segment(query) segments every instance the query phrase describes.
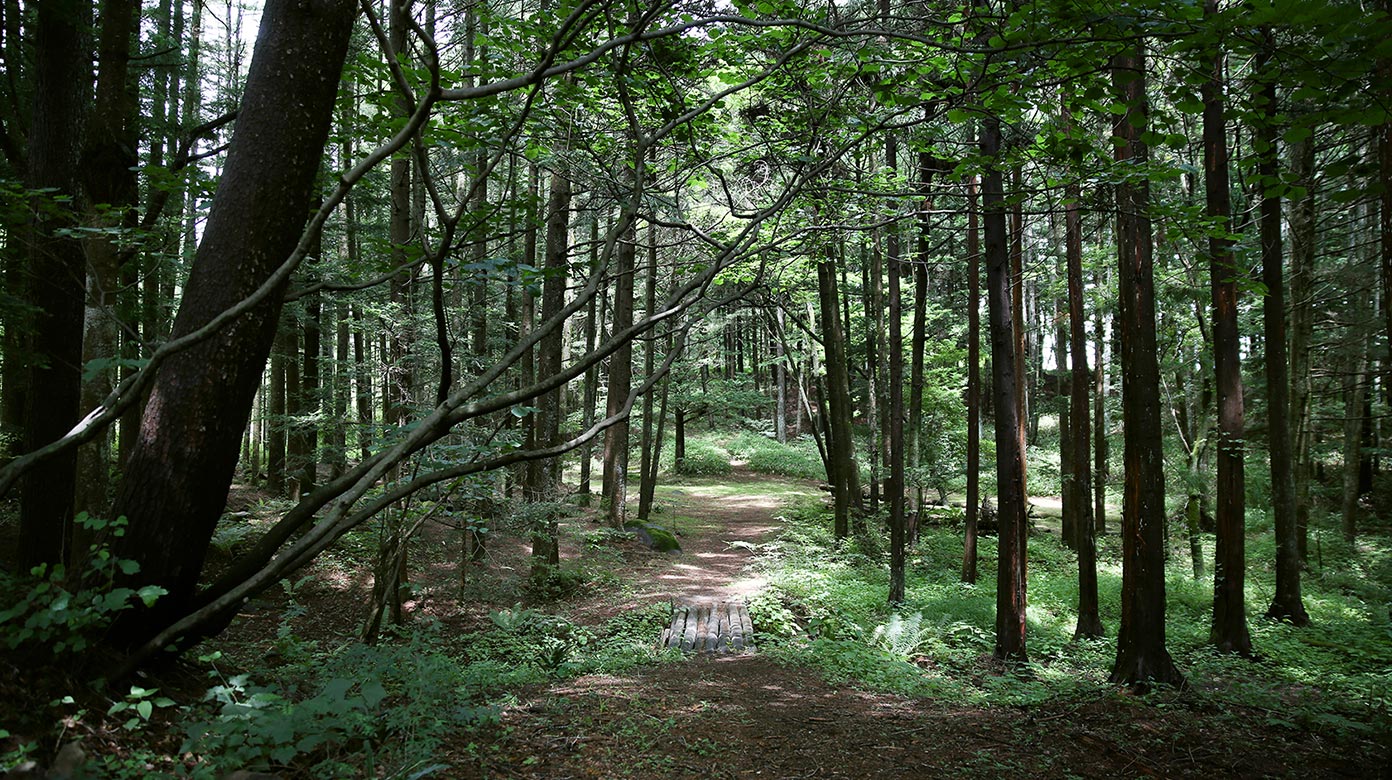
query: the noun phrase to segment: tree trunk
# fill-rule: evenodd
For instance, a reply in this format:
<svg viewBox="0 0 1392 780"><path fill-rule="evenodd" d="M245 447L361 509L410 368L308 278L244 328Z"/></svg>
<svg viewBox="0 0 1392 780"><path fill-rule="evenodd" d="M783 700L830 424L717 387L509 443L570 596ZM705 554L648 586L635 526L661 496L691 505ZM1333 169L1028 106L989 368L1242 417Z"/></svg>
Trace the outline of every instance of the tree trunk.
<svg viewBox="0 0 1392 780"><path fill-rule="evenodd" d="M1348 355L1344 378L1343 483L1340 517L1342 534L1351 543L1356 537L1360 507L1359 472L1365 422L1364 404L1366 389L1366 374L1368 363L1367 335L1363 333L1351 333L1346 338L1352 352ZM1369 312L1371 305L1371 288L1362 284L1359 290L1353 294L1348 312Z"/></svg>
<svg viewBox="0 0 1392 780"><path fill-rule="evenodd" d="M1209 78L1202 87L1206 213L1212 223L1208 249L1213 313L1214 359L1218 397L1216 542L1214 596L1210 640L1220 651L1250 655L1252 647L1245 614L1245 536L1244 405L1241 369L1237 277L1241 272L1232 259L1232 241L1229 237L1231 209L1229 187L1227 133L1223 100L1224 58L1221 46L1216 44L1208 64ZM1205 0L1204 15L1210 21L1217 16L1217 0Z"/></svg>
<svg viewBox="0 0 1392 780"><path fill-rule="evenodd" d="M122 287L118 240L104 231L135 226L133 207L137 199L135 118L138 100L127 73L140 3L129 0L105 0L102 5L97 85L82 160L87 212L85 222L96 233L84 242L88 271L82 364L86 365L118 357L119 326L117 292ZM78 450L75 510L99 517L107 517L111 445L110 429ZM113 366L84 375L80 409L86 410L98 407L113 388L118 369ZM88 546L79 538L75 546L73 564L84 562ZM157 96L154 101L162 107L163 101Z"/></svg>
<svg viewBox="0 0 1392 780"><path fill-rule="evenodd" d="M1164 461L1157 352L1149 182L1144 176L1117 185L1120 323L1123 422L1125 433L1124 470L1122 611L1117 642L1117 655L1110 679L1142 690L1152 685L1181 685L1184 680L1165 647L1165 620L1164 520L1165 512ZM1148 125L1144 48L1140 41L1111 61L1114 85L1126 112L1114 120L1113 135L1117 162L1143 170L1149 154L1142 137Z"/></svg>
<svg viewBox="0 0 1392 780"><path fill-rule="evenodd" d="M1078 619L1073 638L1100 637L1104 632L1099 612L1094 523L1091 516L1090 421L1090 370L1087 363L1086 318L1083 295L1081 193L1077 182L1070 179L1065 192L1065 245L1071 374L1069 408L1072 477L1068 484L1079 568L1079 588Z"/></svg>
<svg viewBox="0 0 1392 780"><path fill-rule="evenodd" d="M886 412L888 417L889 481L888 487L890 540L890 578L888 600L890 604L902 604L905 594L905 580L907 521L905 509L905 452L903 387L904 383L900 243L897 225L891 225L888 230L886 245L887 252L889 337L886 346L889 359L889 403ZM891 134L886 137L886 161L892 173L897 167L897 139Z"/></svg>
<svg viewBox="0 0 1392 780"><path fill-rule="evenodd" d="M826 257L818 266L820 312L824 343L827 384L827 408L823 410L827 420L828 454L835 473L831 475L834 494L834 532L837 538L844 538L850 534L850 515L852 504L859 504L859 487L854 458L851 419L852 413L849 389L848 364L839 310L837 285L833 252L828 248Z"/></svg>
<svg viewBox="0 0 1392 780"><path fill-rule="evenodd" d="M586 369L584 376L582 411L582 425L586 430L593 425L597 398L599 378L599 365L595 364ZM580 449L580 470L578 491L582 506L589 506L592 492L591 479L593 453L592 441L588 440ZM587 354L595 350L597 335L597 321L600 311L597 307L599 296L592 296L588 302L584 329L585 349ZM600 274L599 257L598 215L594 214L590 222L589 243L590 247L589 274Z"/></svg>
<svg viewBox="0 0 1392 780"><path fill-rule="evenodd" d="M1291 144L1292 173L1302 194L1293 199L1290 211L1291 261L1290 363L1292 428L1294 436L1293 459L1293 479L1295 498L1295 531L1300 560L1307 561L1309 519L1314 498L1311 494L1313 421L1310 361L1314 307L1313 300L1317 222L1316 211L1316 187L1318 179L1315 169L1315 145L1313 137Z"/></svg>
<svg viewBox="0 0 1392 780"><path fill-rule="evenodd" d="M652 387L643 397L643 422L641 440L640 488L638 518L643 521L648 521L655 493L660 444L654 435L654 400ZM648 269L646 274L644 296L645 316L651 317L656 309L656 297L658 266L657 226L650 224L648 228ZM655 355L657 344L656 340L648 340L644 347L644 377L651 377L655 369Z"/></svg>
<svg viewBox="0 0 1392 780"><path fill-rule="evenodd" d="M995 399L995 432L998 508L998 559L995 656L1002 660L1026 662L1026 543L1027 533L1024 444L1021 424L1020 363L1017 353L1020 344L1012 293L1011 253L1007 249L1006 220L1002 176L998 168L988 167L983 179L984 253L987 268L993 392ZM1000 120L989 116L983 122L979 148L989 167L999 163L1001 137Z"/></svg>
<svg viewBox="0 0 1392 780"><path fill-rule="evenodd" d="M1096 537L1106 534L1106 489L1110 471L1109 458L1110 444L1107 434L1107 419L1106 406L1108 391L1107 365L1108 323L1102 307L1098 307L1095 319L1095 342L1094 347L1095 367L1095 395L1093 407L1094 463L1093 473L1094 495L1094 528ZM1099 272L1097 282L1105 285L1105 274Z"/></svg>
<svg viewBox="0 0 1392 780"><path fill-rule="evenodd" d="M967 308L968 326L967 424L968 428L964 554L961 578L963 582L975 584L977 577L977 549L980 468L981 399L980 364L980 232L978 220L976 180L974 175L967 183L968 199L968 222L967 247L969 275Z"/></svg>
<svg viewBox="0 0 1392 780"><path fill-rule="evenodd" d="M629 421L625 419L606 429L604 461L607 509L607 520L612 527L621 528L626 523L627 479L629 452ZM616 255L614 313L614 331L630 328L633 322L634 274L634 257L637 250L631 230L621 238ZM630 345L625 345L614 352L610 362L607 408L608 417L621 412L631 390L632 374L632 351Z"/></svg>
<svg viewBox="0 0 1392 780"><path fill-rule="evenodd" d="M286 361L293 358L289 351L293 348L293 334L289 323L281 321L278 326L270 359L270 375L268 393L267 476L267 490L278 497L283 495L286 489L287 427Z"/></svg>
<svg viewBox="0 0 1392 780"><path fill-rule="evenodd" d="M551 177L546 214L545 272L542 287L541 322L547 322L561 314L568 275L570 208L572 195L571 182L561 171L555 171ZM534 529L532 540L532 577L537 580L559 565L559 542L558 513L547 511L545 527ZM537 400L539 410L537 420L536 447L552 447L560 441L561 399L564 387L558 387L541 395ZM560 458L549 458L529 462L529 488L533 501L555 501L560 493ZM562 365L563 326L559 322L543 334L538 344L537 379L543 379L560 373Z"/></svg>
<svg viewBox="0 0 1392 780"><path fill-rule="evenodd" d="M52 189L52 195L38 196L30 218L27 301L35 313L30 323L30 367L27 379L23 450L28 453L65 435L78 420L81 385L86 262L81 242L69 232L77 226L76 203L50 200L54 195L77 197L79 188L81 139L91 73L88 31L91 25L90 6L38 2L34 22L34 103L29 137L27 186L32 189ZM76 453L71 450L38 464L24 479L21 492L18 566L25 572L35 565L64 563L71 539Z"/></svg>
<svg viewBox="0 0 1392 780"><path fill-rule="evenodd" d="M1272 603L1265 613L1268 618L1303 626L1309 623L1301 592L1301 565L1296 525L1296 502L1294 488L1290 405L1283 264L1281 198L1275 189L1279 182L1276 81L1269 62L1273 39L1269 28L1263 31L1263 45L1254 68L1262 79L1257 96L1260 113L1256 122L1258 157L1258 175L1262 192L1260 203L1260 235L1263 281L1266 291L1262 308L1268 407L1268 440L1273 512L1276 540L1276 585Z"/></svg>
<svg viewBox="0 0 1392 780"><path fill-rule="evenodd" d="M174 337L192 332L257 288L293 251L307 222L314 182L325 144L356 5L345 0L309 2L270 1L266 5L233 141L174 325ZM211 535L223 509L238 454L238 446L275 332L284 286L210 339L171 357L158 372L113 512L130 518L127 533L115 541L113 555L140 563L139 581L168 589L153 609L124 612L117 641L134 644L182 613L191 598Z"/></svg>

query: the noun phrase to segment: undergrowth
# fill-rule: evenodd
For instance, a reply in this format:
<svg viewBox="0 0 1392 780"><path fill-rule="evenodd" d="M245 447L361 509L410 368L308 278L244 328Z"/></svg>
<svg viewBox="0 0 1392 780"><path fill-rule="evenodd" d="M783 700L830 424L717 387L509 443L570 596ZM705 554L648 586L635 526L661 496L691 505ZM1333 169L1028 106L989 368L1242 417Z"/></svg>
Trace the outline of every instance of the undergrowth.
<svg viewBox="0 0 1392 780"><path fill-rule="evenodd" d="M864 555L856 542L832 539L829 519L820 503L805 502L787 511L781 536L756 548L758 564L770 584L750 605L760 647L787 664L812 664L832 681L914 696L927 696L974 705L1026 705L1074 695L1109 695L1108 675L1114 658L1121 575L1116 536L1104 537L1098 571L1102 619L1110 635L1102 640L1073 641L1077 595L1076 558L1051 535L1032 534L1029 546L1028 664L1010 671L993 659L995 600L995 538L980 539L979 580L974 586L960 582L961 548L959 529L927 526L910 554L905 603L891 610L885 602L888 569L880 559ZM1197 705L1259 714L1275 726L1367 736L1389 732L1392 691L1392 583L1386 575L1391 546L1381 537L1326 551L1326 568L1306 576L1305 601L1314 625L1304 629L1260 618L1272 591L1272 574L1261 542L1251 547L1248 602L1256 660L1219 655L1208 647L1212 579L1193 580L1187 556L1173 555L1168 570L1168 647L1189 678L1190 688L1172 695Z"/></svg>

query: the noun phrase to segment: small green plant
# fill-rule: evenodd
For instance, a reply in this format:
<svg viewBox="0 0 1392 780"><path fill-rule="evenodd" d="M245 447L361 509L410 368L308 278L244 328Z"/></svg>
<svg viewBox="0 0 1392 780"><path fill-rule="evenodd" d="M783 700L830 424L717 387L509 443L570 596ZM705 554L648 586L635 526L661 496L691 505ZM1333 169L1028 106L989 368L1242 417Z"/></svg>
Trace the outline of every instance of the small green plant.
<svg viewBox="0 0 1392 780"><path fill-rule="evenodd" d="M871 643L893 656L908 660L918 653L919 649L932 634L934 626L924 624L922 612L917 612L906 617L892 613L888 622L877 626L872 632Z"/></svg>
<svg viewBox="0 0 1392 780"><path fill-rule="evenodd" d="M522 608L520 604L511 609L492 612L489 616L498 630L479 636L472 645L475 653L478 657L511 663L531 665L548 672L556 672L580 650L595 640L591 632L559 616L549 615L533 609Z"/></svg>
<svg viewBox="0 0 1392 780"><path fill-rule="evenodd" d="M36 566L25 576L11 576L0 570L0 592L22 595L0 611L0 633L7 648L22 655L47 656L74 656L84 651L103 634L119 613L140 604L148 607L167 592L161 587L150 585L137 588L115 586L118 577L131 577L140 571L136 561L115 558L104 543L91 545L87 566L73 578L62 564ZM80 513L73 521L86 531L118 537L125 535L125 518L108 521Z"/></svg>
<svg viewBox="0 0 1392 780"><path fill-rule="evenodd" d="M134 730L139 728L150 720L155 708L163 708L175 706L175 702L167 697L155 696L159 689L148 689L132 685L128 694L120 701L113 703L107 712L108 717L126 713L131 716L121 724L123 729Z"/></svg>

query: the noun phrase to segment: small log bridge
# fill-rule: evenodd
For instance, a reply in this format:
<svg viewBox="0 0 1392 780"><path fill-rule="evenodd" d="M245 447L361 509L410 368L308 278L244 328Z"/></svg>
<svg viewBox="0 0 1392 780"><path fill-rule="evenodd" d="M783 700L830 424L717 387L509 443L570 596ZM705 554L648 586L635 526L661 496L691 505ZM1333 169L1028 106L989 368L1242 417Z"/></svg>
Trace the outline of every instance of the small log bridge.
<svg viewBox="0 0 1392 780"><path fill-rule="evenodd" d="M753 629L747 605L742 601L702 602L674 605L671 626L664 630L658 645L668 648L676 648L686 652L709 653L726 653L752 650Z"/></svg>

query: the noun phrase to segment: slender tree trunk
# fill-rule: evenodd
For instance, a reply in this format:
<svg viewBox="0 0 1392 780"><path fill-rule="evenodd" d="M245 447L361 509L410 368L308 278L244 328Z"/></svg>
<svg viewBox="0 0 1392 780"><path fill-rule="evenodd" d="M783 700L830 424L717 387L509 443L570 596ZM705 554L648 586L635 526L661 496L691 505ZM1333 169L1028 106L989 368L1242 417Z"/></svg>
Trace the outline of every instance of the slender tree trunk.
<svg viewBox="0 0 1392 780"><path fill-rule="evenodd" d="M995 166L1000 158L1001 132L999 118L987 117L983 122L979 150L990 166L984 175L982 191L991 342L992 388L995 398L995 432L999 529L995 657L1018 662L1026 661L1026 546L1027 530L1023 430L1020 423L1021 404L1018 350L1020 344L1012 294L1011 255L1007 248L1006 221L1002 176Z"/></svg>
<svg viewBox="0 0 1392 780"><path fill-rule="evenodd" d="M781 307L776 310L775 328L777 332L774 344L776 349L775 356L776 407L775 434L778 443L787 444L789 436L787 421L788 401L787 380L789 359L782 335L785 313Z"/></svg>
<svg viewBox="0 0 1392 780"><path fill-rule="evenodd" d="M545 274L542 289L541 321L547 322L561 314L568 273L570 209L572 194L571 183L562 171L555 171L551 178L546 214ZM532 541L532 579L542 579L559 565L559 539L558 514L548 510L544 527L534 530ZM563 388L558 387L539 396L536 441L538 447L552 447L560 441L561 403ZM548 458L529 462L529 486L534 500L553 501L560 495L560 458ZM543 379L560 373L562 366L563 326L559 323L543 334L538 344L537 379Z"/></svg>
<svg viewBox="0 0 1392 780"><path fill-rule="evenodd" d="M1340 516L1342 533L1346 541L1353 542L1357 534L1360 490L1360 470L1366 421L1365 398L1367 391L1370 337L1362 324L1352 324L1345 338L1350 350L1344 374L1343 485ZM1365 313L1372 310L1372 290L1369 284L1358 283L1357 288L1350 296L1348 311ZM1371 206L1363 206L1357 221L1362 223L1361 227L1370 227L1373 217ZM1353 230L1349 239L1351 255L1356 256L1358 250L1353 246L1358 230Z"/></svg>
<svg viewBox="0 0 1392 780"><path fill-rule="evenodd" d="M612 526L621 529L627 520L627 477L629 454L629 422L625 419L606 429L604 461L608 523ZM614 331L630 328L633 322L634 272L635 242L631 230L620 241L616 255L614 313ZM632 354L630 346L626 345L614 352L610 363L607 409L607 416L619 414L631 391L632 371Z"/></svg>
<svg viewBox="0 0 1392 780"><path fill-rule="evenodd" d="M900 244L898 226L890 226L887 236L888 304L889 336L886 348L889 354L889 375L888 434L890 475L888 488L890 508L890 580L888 600L893 605L904 601L907 534L907 521L905 507L905 452L903 387L904 383ZM897 140L892 133L886 137L886 161L891 172L897 168Z"/></svg>
<svg viewBox="0 0 1392 780"><path fill-rule="evenodd" d="M967 424L968 428L964 554L961 578L965 583L975 583L977 578L977 551L978 517L980 506L979 484L980 478L981 391L980 372L980 229L978 223L976 180L974 175L967 183L968 199L968 223L967 246L969 275L967 308L968 324Z"/></svg>
<svg viewBox="0 0 1392 780"><path fill-rule="evenodd" d="M584 376L582 425L586 430L593 425L598 391L599 368L596 364L587 368ZM592 492L591 482L593 447L588 439L580 449L580 471L578 491L581 497L581 506L589 506ZM597 335L597 318L600 312L597 306L598 296L592 296L588 302L584 329L585 349L587 354L595 350ZM598 213L594 212L590 222L589 243L590 247L589 274L600 274L599 259Z"/></svg>
<svg viewBox="0 0 1392 780"><path fill-rule="evenodd" d="M654 406L653 391L651 388L643 397L643 418L638 519L648 521L654 497L659 456L654 435ZM645 315L651 317L656 308L656 298L658 263L657 229L655 225L648 225L648 269L646 274L644 295ZM644 377L651 377L655 368L656 341L648 340L644 347Z"/></svg>
<svg viewBox="0 0 1392 780"><path fill-rule="evenodd" d="M837 538L844 538L850 534L850 516L853 492L857 498L859 491L853 452L850 399L848 384L848 366L837 298L837 286L833 253L829 248L827 256L818 266L820 309L826 355L827 394L828 408L824 409L827 425L829 463L834 493L834 532Z"/></svg>
<svg viewBox="0 0 1392 780"><path fill-rule="evenodd" d="M1077 181L1070 180L1065 191L1065 246L1070 347L1071 351L1070 413L1072 456L1071 460L1072 478L1069 482L1070 508L1073 514L1079 570L1079 591L1078 618L1074 638L1101 637L1104 631L1099 612L1094 525L1089 511L1091 496L1090 442L1091 438L1089 389L1091 374L1087 361L1086 316L1083 297L1081 192Z"/></svg>
<svg viewBox="0 0 1392 780"><path fill-rule="evenodd" d="M1250 655L1252 649L1245 611L1245 537L1244 404L1241 374L1237 276L1241 273L1232 259L1232 241L1229 237L1231 208L1229 189L1227 133L1223 101L1224 57L1221 45L1216 44L1207 64L1211 72L1202 89L1206 212L1213 225L1208 247L1213 313L1214 358L1218 404L1216 541L1214 603L1210 640L1220 651ZM1217 16L1217 0L1205 0L1204 18L1211 20Z"/></svg>
<svg viewBox="0 0 1392 780"><path fill-rule="evenodd" d="M1313 327L1314 262L1316 245L1316 188L1318 180L1315 169L1315 147L1313 137L1291 144L1292 173L1302 193L1293 199L1290 211L1291 261L1290 364L1292 425L1294 434L1293 477L1296 507L1295 517L1296 539L1301 561L1307 561L1309 519L1314 498L1311 494L1313 421L1310 355Z"/></svg>
<svg viewBox="0 0 1392 780"><path fill-rule="evenodd" d="M82 364L118 357L119 328L117 294L121 287L118 240L104 231L135 225L133 207L137 199L135 118L138 99L128 75L132 41L135 35L139 3L132 0L103 0L101 11L97 85L82 160L87 211L85 222L95 233L84 242L88 272ZM109 429L78 450L75 510L105 518L108 508L111 438ZM80 405L83 411L97 407L111 390L118 371L113 367L84 376ZM73 565L84 561L88 546L80 537L75 545Z"/></svg>
<svg viewBox="0 0 1392 780"><path fill-rule="evenodd" d="M321 388L322 312L322 299L318 292L305 296L304 301L302 368L300 376L298 414L299 418L296 422L295 433L300 442L297 448L301 459L295 470L301 495L310 495L317 485L319 424L318 420L322 404ZM315 251L312 256L317 258L321 252Z"/></svg>
<svg viewBox="0 0 1392 780"><path fill-rule="evenodd" d="M1109 460L1110 443L1107 436L1107 419L1106 404L1108 392L1107 362L1108 322L1101 306L1095 316L1095 342L1094 346L1095 370L1095 395L1093 407L1094 463L1093 472L1094 494L1094 528L1096 537L1106 533L1106 487L1110 473ZM1105 273L1099 273L1098 282L1105 285Z"/></svg>
<svg viewBox="0 0 1392 780"><path fill-rule="evenodd" d="M1268 439L1273 511L1276 539L1276 586L1272 603L1266 612L1266 617L1302 626L1309 623L1301 592L1301 565L1297 535L1291 432L1283 260L1281 198L1274 188L1279 183L1278 142L1276 120L1278 106L1275 74L1270 72L1269 59L1273 42L1270 28L1263 31L1264 42L1255 69L1263 80L1259 87L1257 97L1261 113L1256 123L1258 154L1258 174L1263 192L1260 204L1260 232L1263 284L1267 288L1262 307L1268 406Z"/></svg>
<svg viewBox="0 0 1392 780"><path fill-rule="evenodd" d="M286 487L287 431L286 361L292 348L291 340L293 333L288 324L282 321L278 326L270 361L270 375L268 392L267 481L267 490L277 496L283 495Z"/></svg>
<svg viewBox="0 0 1392 780"><path fill-rule="evenodd" d="M928 218L925 214L920 218L917 230L916 262L913 269L915 292L912 335L909 419L910 443L908 461L915 470L922 469L924 459L923 446L925 367L927 305L929 292L927 271L930 251ZM932 158L926 153L920 153L919 179L926 190L931 186L934 171ZM915 505L916 513L910 536L910 544L916 541L918 528L922 518L924 485L918 484Z"/></svg>
<svg viewBox="0 0 1392 780"><path fill-rule="evenodd" d="M359 450L360 458L364 460L370 457L373 440L374 413L375 405L373 397L373 371L370 362L364 332L367 323L359 305L351 305L353 354L355 373L355 401L358 430L357 445Z"/></svg>

